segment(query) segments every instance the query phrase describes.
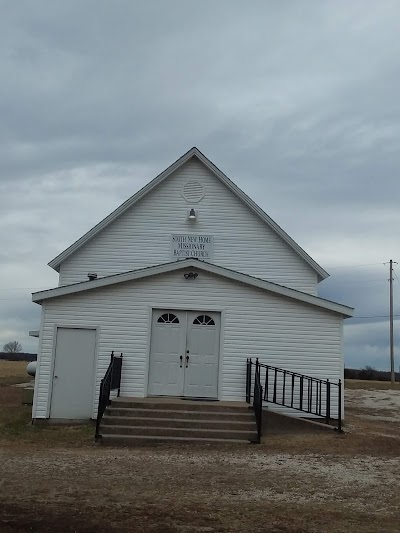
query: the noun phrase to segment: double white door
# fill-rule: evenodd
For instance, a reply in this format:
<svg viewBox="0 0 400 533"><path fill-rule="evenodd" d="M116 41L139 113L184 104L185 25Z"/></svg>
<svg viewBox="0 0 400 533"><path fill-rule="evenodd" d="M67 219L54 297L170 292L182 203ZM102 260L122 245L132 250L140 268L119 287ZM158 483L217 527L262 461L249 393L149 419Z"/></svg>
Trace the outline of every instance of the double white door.
<svg viewBox="0 0 400 533"><path fill-rule="evenodd" d="M220 334L220 314L215 312L206 312L163 310L153 310L148 395L182 396L196 398L217 398L218 392L218 373Z"/></svg>

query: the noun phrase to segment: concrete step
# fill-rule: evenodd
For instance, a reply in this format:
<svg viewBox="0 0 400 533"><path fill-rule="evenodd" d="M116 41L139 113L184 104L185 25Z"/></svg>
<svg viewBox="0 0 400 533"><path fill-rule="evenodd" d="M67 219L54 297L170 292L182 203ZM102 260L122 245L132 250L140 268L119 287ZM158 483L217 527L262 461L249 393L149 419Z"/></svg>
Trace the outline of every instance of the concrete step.
<svg viewBox="0 0 400 533"><path fill-rule="evenodd" d="M111 406L107 407L100 428L101 437L99 442L105 445L135 446L145 444L170 443L245 443L258 441L254 413L246 403L202 401L185 401L178 398L145 398L118 398L113 400Z"/></svg>
<svg viewBox="0 0 400 533"><path fill-rule="evenodd" d="M112 434L128 436L135 435L154 437L158 436L175 437L185 437L203 439L211 438L212 439L229 439L251 441L257 440L257 433L254 429L253 431L245 430L213 429L191 428L186 428L147 426L133 426L111 425L101 424L100 433L102 436Z"/></svg>
<svg viewBox="0 0 400 533"><path fill-rule="evenodd" d="M255 423L254 416L246 421L238 421L234 419L224 420L193 419L189 417L184 419L178 418L159 418L151 416L136 417L114 416L108 416L105 414L101 422L105 425L143 426L163 427L209 429L221 428L222 429L254 431Z"/></svg>
<svg viewBox="0 0 400 533"><path fill-rule="evenodd" d="M118 447L122 446L126 447L145 446L150 446L164 444L201 445L217 445L248 444L248 441L244 440L210 438L178 437L172 437L156 435L152 436L134 435L105 434L100 438L100 443L105 446L113 446Z"/></svg>
<svg viewBox="0 0 400 533"><path fill-rule="evenodd" d="M254 421L254 413L251 409L241 410L239 412L225 411L192 410L158 409L149 409L121 407L114 407L113 405L107 408L105 416L114 416L133 417L138 418L142 417L165 418L171 418L188 419L192 420L196 419L200 420L204 419L209 420L230 421L228 420L243 421Z"/></svg>
<svg viewBox="0 0 400 533"><path fill-rule="evenodd" d="M117 398L117 399L112 400L111 407L114 408L130 408L146 410L158 410L191 411L216 412L228 412L245 413L249 410L247 404L231 402L207 401L180 400L180 399L166 401L166 400L149 399L141 400Z"/></svg>

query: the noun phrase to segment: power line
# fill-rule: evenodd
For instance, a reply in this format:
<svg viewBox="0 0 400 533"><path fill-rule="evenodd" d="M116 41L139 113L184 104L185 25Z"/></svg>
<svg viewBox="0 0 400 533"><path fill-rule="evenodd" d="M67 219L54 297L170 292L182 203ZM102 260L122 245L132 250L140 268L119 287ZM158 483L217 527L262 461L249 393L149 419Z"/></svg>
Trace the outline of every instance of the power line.
<svg viewBox="0 0 400 533"><path fill-rule="evenodd" d="M398 277L394 268L393 266L393 272L395 276L395 277L399 283L400 285L400 281Z"/></svg>
<svg viewBox="0 0 400 533"><path fill-rule="evenodd" d="M377 279L379 278L364 280L350 280L340 281L336 278L332 278L332 282L333 281L335 280L339 285L346 284L351 284L370 283L380 283L387 282L387 279ZM329 279L325 281L327 281L330 279L328 278Z"/></svg>
<svg viewBox="0 0 400 533"><path fill-rule="evenodd" d="M329 270L340 269L345 268L355 268L371 266L384 265L383 261L382 263L363 264L355 265L342 266L330 267L325 267Z"/></svg>
<svg viewBox="0 0 400 533"><path fill-rule="evenodd" d="M354 268L365 267L370 266L385 265L385 263L381 262L383 263L373 263L365 264L341 266L330 267L326 267L327 270L341 269ZM34 290L47 289L48 287L49 286L45 286L41 287L13 287L1 288L0 286L0 291L17 290ZM400 281L395 273L397 279Z"/></svg>
<svg viewBox="0 0 400 533"><path fill-rule="evenodd" d="M362 319L379 318L390 318L390 315L376 315L372 316L355 316L349 318L351 319ZM400 314L395 314L392 316L396 317L400 317Z"/></svg>
<svg viewBox="0 0 400 533"><path fill-rule="evenodd" d="M5 291L22 290L31 290L44 289L48 288L43 286L44 287L16 287L0 288L0 291Z"/></svg>
<svg viewBox="0 0 400 533"><path fill-rule="evenodd" d="M24 297L5 298L0 298L0 301L16 301L18 300L23 301L30 300L30 295L28 295Z"/></svg>

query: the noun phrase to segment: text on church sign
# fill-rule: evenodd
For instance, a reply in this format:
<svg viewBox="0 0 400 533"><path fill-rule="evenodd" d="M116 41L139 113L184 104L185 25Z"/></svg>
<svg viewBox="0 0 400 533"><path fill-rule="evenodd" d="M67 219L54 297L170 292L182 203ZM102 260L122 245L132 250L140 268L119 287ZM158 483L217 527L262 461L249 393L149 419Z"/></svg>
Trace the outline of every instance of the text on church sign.
<svg viewBox="0 0 400 533"><path fill-rule="evenodd" d="M213 237L208 235L173 234L171 237L171 259L177 259L194 258L204 260L211 260L213 253Z"/></svg>

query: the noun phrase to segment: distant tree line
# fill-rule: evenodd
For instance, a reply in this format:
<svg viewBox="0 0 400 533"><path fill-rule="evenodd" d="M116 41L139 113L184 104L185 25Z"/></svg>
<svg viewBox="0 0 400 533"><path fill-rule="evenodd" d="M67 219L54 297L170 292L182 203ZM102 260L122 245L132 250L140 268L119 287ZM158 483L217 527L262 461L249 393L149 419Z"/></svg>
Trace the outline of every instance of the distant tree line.
<svg viewBox="0 0 400 533"><path fill-rule="evenodd" d="M36 361L37 357L37 355L36 354L20 352L21 353L0 352L0 360L17 361L26 361L28 362L32 361Z"/></svg>
<svg viewBox="0 0 400 533"><path fill-rule="evenodd" d="M22 352L23 349L21 344L17 341L14 340L7 343L3 345L3 351L9 353L18 353Z"/></svg>
<svg viewBox="0 0 400 533"><path fill-rule="evenodd" d="M3 345L3 352L0 352L0 360L17 361L36 361L38 355L34 354L28 353L23 352L23 347L18 341L14 340L7 343Z"/></svg>
<svg viewBox="0 0 400 533"><path fill-rule="evenodd" d="M383 381L391 381L391 375L389 371L383 371L377 370L370 366L366 366L361 369L357 369L345 368L344 373L345 379L372 380ZM395 375L396 382L400 380L400 374L397 372Z"/></svg>

